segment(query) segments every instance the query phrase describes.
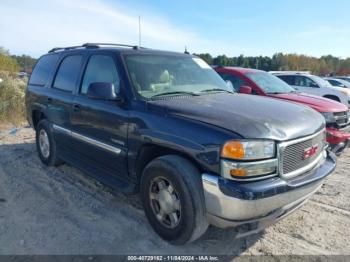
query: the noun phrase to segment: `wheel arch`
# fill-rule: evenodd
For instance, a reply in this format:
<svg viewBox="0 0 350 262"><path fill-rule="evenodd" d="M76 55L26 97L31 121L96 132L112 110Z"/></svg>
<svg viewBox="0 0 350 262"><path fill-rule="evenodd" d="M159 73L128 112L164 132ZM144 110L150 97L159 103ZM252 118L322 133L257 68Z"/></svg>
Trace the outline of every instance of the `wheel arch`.
<svg viewBox="0 0 350 262"><path fill-rule="evenodd" d="M34 129L36 129L37 126L40 121L40 120L45 119L47 119L46 115L40 110L36 109L33 109L32 112L32 124Z"/></svg>
<svg viewBox="0 0 350 262"><path fill-rule="evenodd" d="M331 94L327 94L322 97L326 98L340 102L341 101L339 97L335 95Z"/></svg>
<svg viewBox="0 0 350 262"><path fill-rule="evenodd" d="M144 144L139 150L136 159L136 164L135 169L134 171L138 182L140 181L142 174L142 173L144 169L150 162L159 157L167 155L176 155L181 157L189 161L201 172L203 172L203 169L196 159L190 155L182 151L175 149L162 146L155 144Z"/></svg>

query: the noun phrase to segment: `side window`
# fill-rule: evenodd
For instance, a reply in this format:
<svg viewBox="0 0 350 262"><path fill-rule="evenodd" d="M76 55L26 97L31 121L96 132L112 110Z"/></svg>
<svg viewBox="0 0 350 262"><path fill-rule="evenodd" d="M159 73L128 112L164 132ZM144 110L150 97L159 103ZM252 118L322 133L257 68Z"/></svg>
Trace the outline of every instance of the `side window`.
<svg viewBox="0 0 350 262"><path fill-rule="evenodd" d="M325 80L328 81L332 86L343 87L345 86L341 83L335 80Z"/></svg>
<svg viewBox="0 0 350 262"><path fill-rule="evenodd" d="M220 73L219 75L226 81L230 81L232 84L236 92L239 92L240 87L245 85L249 85L246 82L237 76L232 75L230 74L226 74Z"/></svg>
<svg viewBox="0 0 350 262"><path fill-rule="evenodd" d="M89 60L84 76L80 92L83 94L87 93L88 86L92 83L97 82L104 82L113 83L115 88L115 92L119 94L119 83L120 81L117 69L114 61L112 57L107 55L92 55Z"/></svg>
<svg viewBox="0 0 350 262"><path fill-rule="evenodd" d="M303 77L305 81L304 84L304 86L309 87L318 87L318 84L314 81L311 79L307 77Z"/></svg>
<svg viewBox="0 0 350 262"><path fill-rule="evenodd" d="M82 60L82 56L80 55L71 55L73 56L69 56L65 57L61 63L59 68L54 82L53 87L61 90L68 91L72 92L75 88L79 73L81 65Z"/></svg>
<svg viewBox="0 0 350 262"><path fill-rule="evenodd" d="M31 85L41 86L45 86L49 80L50 74L53 70L56 63L58 59L58 55L46 55L40 58L40 59L35 66L30 78L29 83Z"/></svg>
<svg viewBox="0 0 350 262"><path fill-rule="evenodd" d="M282 75L277 75L277 77L278 77L285 82L290 85L295 85L295 78L294 76Z"/></svg>

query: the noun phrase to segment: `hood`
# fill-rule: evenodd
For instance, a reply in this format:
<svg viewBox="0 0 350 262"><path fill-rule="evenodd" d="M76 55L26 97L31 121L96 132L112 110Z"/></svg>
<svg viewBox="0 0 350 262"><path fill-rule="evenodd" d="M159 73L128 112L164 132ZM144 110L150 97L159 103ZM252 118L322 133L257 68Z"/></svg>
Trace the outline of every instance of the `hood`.
<svg viewBox="0 0 350 262"><path fill-rule="evenodd" d="M304 93L288 93L284 94L280 94L268 95L271 97L291 101L305 105L309 106L319 112L343 112L348 110L347 107L343 104L339 102L318 96L316 96Z"/></svg>
<svg viewBox="0 0 350 262"><path fill-rule="evenodd" d="M329 87L333 89L341 92L347 96L350 96L350 89L348 88L333 86Z"/></svg>
<svg viewBox="0 0 350 262"><path fill-rule="evenodd" d="M322 115L308 107L269 98L252 95L220 93L188 97L171 97L159 100L154 100L149 102L149 107L161 107L168 114L186 118L206 123L235 132L245 138L271 139L279 141L283 141L313 134L325 126L325 121Z"/></svg>

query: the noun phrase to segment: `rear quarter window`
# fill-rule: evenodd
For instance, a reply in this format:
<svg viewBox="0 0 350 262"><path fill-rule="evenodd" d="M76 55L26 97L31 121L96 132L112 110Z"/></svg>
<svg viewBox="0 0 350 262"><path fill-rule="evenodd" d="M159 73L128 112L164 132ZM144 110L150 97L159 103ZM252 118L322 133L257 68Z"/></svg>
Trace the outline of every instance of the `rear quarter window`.
<svg viewBox="0 0 350 262"><path fill-rule="evenodd" d="M56 64L58 59L58 55L46 55L42 57L41 57L34 68L30 78L29 83L31 85L41 86L45 86L47 83L49 79L50 75L54 68Z"/></svg>

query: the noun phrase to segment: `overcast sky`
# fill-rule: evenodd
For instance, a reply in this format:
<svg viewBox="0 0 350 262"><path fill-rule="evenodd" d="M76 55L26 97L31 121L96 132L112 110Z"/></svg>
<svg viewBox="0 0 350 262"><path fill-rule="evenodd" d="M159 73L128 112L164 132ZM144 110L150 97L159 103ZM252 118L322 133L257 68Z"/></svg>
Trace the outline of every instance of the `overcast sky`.
<svg viewBox="0 0 350 262"><path fill-rule="evenodd" d="M330 54L342 57L349 57L350 29L350 1L346 0L310 0L306 1L298 0L224 0L220 1L206 0L191 1L143 0L114 1L110 0L50 0L44 1L2 0L0 4L0 45L10 50L11 54L27 54L37 57L46 52L53 47L60 46L78 45L87 42L108 42L134 44L138 44L138 16L141 15L142 46L183 52L186 45L191 53L209 52L213 55L224 54L229 56L246 55L271 55L276 52L295 53L317 56Z"/></svg>

